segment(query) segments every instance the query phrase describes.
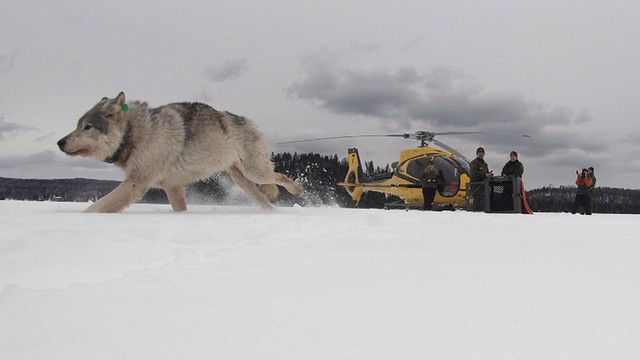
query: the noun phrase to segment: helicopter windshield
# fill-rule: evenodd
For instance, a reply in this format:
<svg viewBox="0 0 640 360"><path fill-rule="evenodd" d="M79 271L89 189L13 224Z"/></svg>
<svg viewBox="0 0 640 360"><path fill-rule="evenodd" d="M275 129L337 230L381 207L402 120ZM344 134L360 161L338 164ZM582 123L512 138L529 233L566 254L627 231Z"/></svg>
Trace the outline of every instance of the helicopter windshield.
<svg viewBox="0 0 640 360"><path fill-rule="evenodd" d="M442 179L444 179L438 187L440 195L446 197L451 197L457 195L460 185L461 166L464 169L458 161L442 156L435 156L434 163L439 172ZM429 163L431 156L427 156L409 160L407 167L407 174L415 178L419 179L422 172Z"/></svg>
<svg viewBox="0 0 640 360"><path fill-rule="evenodd" d="M458 154L453 154L452 158L458 165L463 171L463 173L470 174L470 169L469 162L466 157L457 155Z"/></svg>

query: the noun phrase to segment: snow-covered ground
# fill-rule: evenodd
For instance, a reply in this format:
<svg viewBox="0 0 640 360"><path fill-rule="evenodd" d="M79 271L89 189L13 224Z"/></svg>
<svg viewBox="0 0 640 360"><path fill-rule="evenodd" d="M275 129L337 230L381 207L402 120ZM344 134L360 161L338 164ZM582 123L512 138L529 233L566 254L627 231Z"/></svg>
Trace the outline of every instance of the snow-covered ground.
<svg viewBox="0 0 640 360"><path fill-rule="evenodd" d="M255 207L191 206L188 213L171 213L169 205L135 205L122 214L82 214L87 204L0 201L0 359L413 359L640 359L640 217L631 215L507 214L399 211L293 207L267 212Z"/></svg>

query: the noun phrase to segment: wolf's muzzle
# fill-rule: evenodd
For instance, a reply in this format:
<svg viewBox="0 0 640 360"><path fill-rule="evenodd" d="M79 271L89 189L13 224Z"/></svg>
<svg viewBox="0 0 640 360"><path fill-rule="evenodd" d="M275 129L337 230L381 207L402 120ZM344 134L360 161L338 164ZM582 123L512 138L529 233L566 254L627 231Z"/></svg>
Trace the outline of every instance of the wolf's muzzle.
<svg viewBox="0 0 640 360"><path fill-rule="evenodd" d="M60 150L64 152L64 148L66 144L66 140L64 138L60 140L57 143L57 144L60 149Z"/></svg>

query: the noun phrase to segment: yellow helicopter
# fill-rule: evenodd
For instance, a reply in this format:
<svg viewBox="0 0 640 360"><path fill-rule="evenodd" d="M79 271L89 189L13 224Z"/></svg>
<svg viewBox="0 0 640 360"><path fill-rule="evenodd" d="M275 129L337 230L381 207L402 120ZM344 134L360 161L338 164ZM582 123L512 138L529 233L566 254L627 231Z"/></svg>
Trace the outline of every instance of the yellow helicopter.
<svg viewBox="0 0 640 360"><path fill-rule="evenodd" d="M439 135L479 134L479 132L444 132L438 133L423 131L418 131L413 133L380 135L349 135L288 142L282 144L344 138L367 137L401 137L407 139L414 139L418 141L418 147L401 151L399 160L392 163L392 172L369 177L364 175L358 151L355 147L348 150L348 159L349 168L343 182L337 184L343 186L355 202L359 203L365 193L371 191L397 196L402 200L397 202L386 204L387 207L415 207L423 205L423 197L419 179L421 173L432 159L441 176L441 182L438 187L433 205L447 208L462 207L466 206L466 189L469 182L469 160L456 150L433 138ZM436 145L442 149L430 147L429 142Z"/></svg>

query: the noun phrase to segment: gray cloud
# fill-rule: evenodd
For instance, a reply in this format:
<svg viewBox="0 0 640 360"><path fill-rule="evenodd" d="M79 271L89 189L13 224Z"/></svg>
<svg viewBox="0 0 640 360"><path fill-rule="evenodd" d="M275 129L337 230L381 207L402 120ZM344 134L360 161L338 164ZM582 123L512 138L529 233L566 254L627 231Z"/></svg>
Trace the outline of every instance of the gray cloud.
<svg viewBox="0 0 640 360"><path fill-rule="evenodd" d="M516 143L531 156L541 157L556 152L565 152L574 149L587 153L596 147L601 151L607 148L607 144L595 135L591 136L580 131L580 126L591 121L592 117L586 109L577 114L568 108L529 101L516 94L490 92L465 73L437 66L423 73L412 67L403 67L395 69L368 69L339 67L319 56L302 63L301 77L285 90L290 97L307 100L333 113L345 115L363 115L373 119L383 120L393 128L409 131L416 129L435 131L481 131L485 134L478 137L477 141L493 144L495 148L505 151ZM533 137L525 141L515 140L515 135L527 134Z"/></svg>
<svg viewBox="0 0 640 360"><path fill-rule="evenodd" d="M0 170L5 177L29 178L73 178L77 177L103 179L122 180L122 173L113 166L90 159L66 156L59 152L51 150L45 150L34 154L13 156L0 157Z"/></svg>
<svg viewBox="0 0 640 360"><path fill-rule="evenodd" d="M13 68L14 67L17 56L17 54L10 55L0 54L0 74L5 74L10 72Z"/></svg>
<svg viewBox="0 0 640 360"><path fill-rule="evenodd" d="M45 143L51 144L55 143L57 139L55 138L60 134L53 133L49 133L35 139L34 142L43 143L47 144Z"/></svg>
<svg viewBox="0 0 640 360"><path fill-rule="evenodd" d="M4 121L2 116L0 116L0 140L3 140L7 138L12 135L27 131L35 130L35 128L29 126L25 126L10 122Z"/></svg>
<svg viewBox="0 0 640 360"><path fill-rule="evenodd" d="M365 43L357 42L353 41L352 43L351 41L351 50L358 52L365 53L372 53L377 51L380 50L381 46L379 43Z"/></svg>
<svg viewBox="0 0 640 360"><path fill-rule="evenodd" d="M419 48L421 47L424 41L423 37L419 37L401 44L398 48L401 51L407 51Z"/></svg>
<svg viewBox="0 0 640 360"><path fill-rule="evenodd" d="M309 100L335 113L363 115L382 118L401 116L400 110L419 101L415 88L419 81L419 75L413 68L402 68L392 72L373 70L354 71L349 69L339 69L330 64L323 62L313 62L304 66L305 77L286 89L289 96Z"/></svg>
<svg viewBox="0 0 640 360"><path fill-rule="evenodd" d="M69 164L69 160L74 158L66 158L51 150L46 150L36 153L27 155L11 156L0 158L0 168L25 168L36 166L36 167L46 165L50 166L55 165ZM94 166L88 160L84 165ZM81 162L84 163L84 159L80 158Z"/></svg>
<svg viewBox="0 0 640 360"><path fill-rule="evenodd" d="M234 59L218 64L211 64L206 67L204 71L204 75L207 80L214 82L221 82L238 79L242 75L247 71L247 63L246 59Z"/></svg>

